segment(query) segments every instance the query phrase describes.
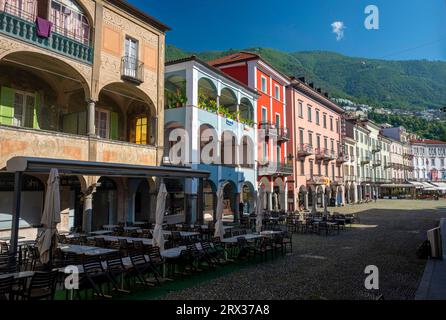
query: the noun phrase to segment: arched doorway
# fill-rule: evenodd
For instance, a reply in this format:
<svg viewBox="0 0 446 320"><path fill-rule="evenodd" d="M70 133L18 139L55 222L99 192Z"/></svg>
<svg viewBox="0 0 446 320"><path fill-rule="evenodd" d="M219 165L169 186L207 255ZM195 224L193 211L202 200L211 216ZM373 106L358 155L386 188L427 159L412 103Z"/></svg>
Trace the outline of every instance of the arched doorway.
<svg viewBox="0 0 446 320"><path fill-rule="evenodd" d="M223 204L224 202L223 219L226 221L234 221L235 211L235 205L236 205L235 201L236 191L237 193L236 185L231 181L226 181L224 185L223 192Z"/></svg>
<svg viewBox="0 0 446 320"><path fill-rule="evenodd" d="M306 186L302 185L299 189L298 198L298 206L299 210L308 210L309 199L306 197L308 196L308 192Z"/></svg>
<svg viewBox="0 0 446 320"><path fill-rule="evenodd" d="M286 199L285 188L283 180L281 178L277 178L274 182L273 196L272 199L272 209L277 212L281 211L285 209L285 203Z"/></svg>
<svg viewBox="0 0 446 320"><path fill-rule="evenodd" d="M216 187L214 183L210 180L206 179L203 182L203 208L204 220L206 223L210 222L215 221L216 198Z"/></svg>
<svg viewBox="0 0 446 320"><path fill-rule="evenodd" d="M151 213L154 207L153 200L153 192L148 181L144 179L140 182L138 187L135 193L134 212L134 221L142 221L146 222L150 221L151 217Z"/></svg>
<svg viewBox="0 0 446 320"><path fill-rule="evenodd" d="M262 189L265 193L264 195L263 210L270 210L271 206L271 184L269 180L265 177L261 179L259 183L259 190Z"/></svg>
<svg viewBox="0 0 446 320"><path fill-rule="evenodd" d="M240 212L240 215L247 214L254 212L254 202L256 201L255 196L255 191L254 187L251 182L245 181L243 184L242 188L241 197L241 202L244 204L243 209L244 212Z"/></svg>
<svg viewBox="0 0 446 320"><path fill-rule="evenodd" d="M324 187L322 186L318 186L316 190L316 201L315 205L316 209L321 208L323 209L324 207L325 194Z"/></svg>
<svg viewBox="0 0 446 320"><path fill-rule="evenodd" d="M106 177L101 177L98 182L98 187L97 185L96 191L93 197L93 207L92 226L92 230L102 229L102 226L110 224L112 225L118 223L117 202L117 185L114 180Z"/></svg>

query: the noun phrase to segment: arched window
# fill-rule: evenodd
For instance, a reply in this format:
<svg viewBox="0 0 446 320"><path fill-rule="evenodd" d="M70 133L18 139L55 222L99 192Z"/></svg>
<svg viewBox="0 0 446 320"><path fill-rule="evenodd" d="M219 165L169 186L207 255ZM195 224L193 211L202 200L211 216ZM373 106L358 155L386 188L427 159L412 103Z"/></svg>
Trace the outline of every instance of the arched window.
<svg viewBox="0 0 446 320"><path fill-rule="evenodd" d="M198 83L198 107L205 110L216 113L217 111L217 89L212 81L206 78L201 78Z"/></svg>
<svg viewBox="0 0 446 320"><path fill-rule="evenodd" d="M246 98L242 98L241 101L239 109L240 111L240 119L242 122L246 122L248 124L252 125L254 121L254 109L250 101Z"/></svg>
<svg viewBox="0 0 446 320"><path fill-rule="evenodd" d="M57 33L73 39L86 45L90 45L90 26L88 20L81 7L75 2L71 0L51 0L51 15L50 20L53 24L53 30Z"/></svg>

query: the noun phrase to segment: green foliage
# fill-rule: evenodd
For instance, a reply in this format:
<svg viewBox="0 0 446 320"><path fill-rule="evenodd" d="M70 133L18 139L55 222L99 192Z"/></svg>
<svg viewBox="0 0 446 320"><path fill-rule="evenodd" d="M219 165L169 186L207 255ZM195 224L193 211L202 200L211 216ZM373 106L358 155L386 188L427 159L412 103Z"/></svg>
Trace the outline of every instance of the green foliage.
<svg viewBox="0 0 446 320"><path fill-rule="evenodd" d="M286 75L305 76L308 82L314 82L316 87L321 87L332 96L349 99L355 102L368 104L373 106L389 108L414 109L437 108L444 106L446 99L446 62L440 61L391 61L350 57L331 52L318 51L289 53L267 48L252 48L246 50L259 54L273 66ZM170 59L176 59L194 54L206 61L240 51L232 49L225 51L211 51L196 53L186 53L175 47L168 46L166 56Z"/></svg>
<svg viewBox="0 0 446 320"><path fill-rule="evenodd" d="M182 90L178 89L174 92L168 91L166 89L165 94L166 104L168 109L172 109L184 107L187 103L188 100L186 95Z"/></svg>
<svg viewBox="0 0 446 320"><path fill-rule="evenodd" d="M203 90L200 90L199 92L198 103L198 107L204 110L215 113L218 111L216 99L208 96Z"/></svg>
<svg viewBox="0 0 446 320"><path fill-rule="evenodd" d="M403 115L393 114L387 115L379 114L372 112L368 114L368 118L378 123L387 123L393 126L401 126L405 127L409 131L415 133L424 138L431 139L446 141L446 123L443 121L436 121L428 120L418 117Z"/></svg>

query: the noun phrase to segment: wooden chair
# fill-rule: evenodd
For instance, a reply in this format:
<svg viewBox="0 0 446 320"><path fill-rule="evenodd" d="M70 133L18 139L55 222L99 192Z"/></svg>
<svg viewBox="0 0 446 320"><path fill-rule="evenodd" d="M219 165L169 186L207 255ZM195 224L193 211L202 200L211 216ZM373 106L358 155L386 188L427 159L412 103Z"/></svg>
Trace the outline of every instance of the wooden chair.
<svg viewBox="0 0 446 320"><path fill-rule="evenodd" d="M54 300L55 293L57 280L58 276L58 271L52 271L50 272L36 272L32 278L29 285L20 295L23 300Z"/></svg>
<svg viewBox="0 0 446 320"><path fill-rule="evenodd" d="M0 278L0 301L5 300L13 300L13 292L12 290L14 282L14 276L9 276L11 277Z"/></svg>

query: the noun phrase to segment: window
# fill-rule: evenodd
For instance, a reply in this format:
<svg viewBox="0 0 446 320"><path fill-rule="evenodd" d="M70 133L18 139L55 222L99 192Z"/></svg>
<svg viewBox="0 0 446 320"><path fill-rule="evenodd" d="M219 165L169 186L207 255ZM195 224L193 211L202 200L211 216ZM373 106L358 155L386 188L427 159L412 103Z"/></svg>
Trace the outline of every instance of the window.
<svg viewBox="0 0 446 320"><path fill-rule="evenodd" d="M277 85L275 85L275 90L274 95L275 99L280 100L280 87Z"/></svg>
<svg viewBox="0 0 446 320"><path fill-rule="evenodd" d="M328 149L328 138L326 137L324 137L324 148L327 149Z"/></svg>
<svg viewBox="0 0 446 320"><path fill-rule="evenodd" d="M280 114L276 114L275 119L276 123L275 121L276 128L280 128L281 127L280 123L281 125L280 118Z"/></svg>
<svg viewBox="0 0 446 320"><path fill-rule="evenodd" d="M305 161L300 161L300 175L303 176L305 175Z"/></svg>
<svg viewBox="0 0 446 320"><path fill-rule="evenodd" d="M263 123L267 123L268 121L267 115L267 111L266 107L262 107L261 122Z"/></svg>
<svg viewBox="0 0 446 320"><path fill-rule="evenodd" d="M36 99L34 94L23 92L16 91L14 97L14 110L13 125L16 126L27 127L32 128L34 123L34 113L35 103Z"/></svg>
<svg viewBox="0 0 446 320"><path fill-rule="evenodd" d="M137 144L146 145L147 143L147 130L148 120L146 116L136 117L136 132L135 143Z"/></svg>
<svg viewBox="0 0 446 320"><path fill-rule="evenodd" d="M304 143L304 131L303 129L299 129L299 141L300 145L303 145Z"/></svg>
<svg viewBox="0 0 446 320"><path fill-rule="evenodd" d="M83 15L82 10L74 1L67 0L61 1L51 0L51 17L50 19L53 24L53 30L62 35L71 38L84 44L88 45L90 41L90 29L88 21L85 15Z"/></svg>
<svg viewBox="0 0 446 320"><path fill-rule="evenodd" d="M313 160L309 160L310 175L311 177L312 178L314 174L314 162Z"/></svg>
<svg viewBox="0 0 446 320"><path fill-rule="evenodd" d="M321 145L321 140L319 139L321 139L320 135L317 135L317 147L320 151Z"/></svg>
<svg viewBox="0 0 446 320"><path fill-rule="evenodd" d="M333 131L334 131L333 122L333 117L330 117L330 130Z"/></svg>
<svg viewBox="0 0 446 320"><path fill-rule="evenodd" d="M101 138L108 139L109 137L109 112L105 110L97 109L96 109L95 113L95 117L96 135L100 137Z"/></svg>
<svg viewBox="0 0 446 320"><path fill-rule="evenodd" d="M267 79L263 76L261 76L261 90L262 92L267 93Z"/></svg>
<svg viewBox="0 0 446 320"><path fill-rule="evenodd" d="M317 166L318 170L318 175L321 176L322 174L322 169L320 161Z"/></svg>
<svg viewBox="0 0 446 320"><path fill-rule="evenodd" d="M128 77L136 78L139 65L138 59L139 43L138 41L128 36L126 36L125 41L125 63L124 72L125 76L130 76Z"/></svg>
<svg viewBox="0 0 446 320"><path fill-rule="evenodd" d="M323 127L326 128L327 128L327 116L324 112L323 117Z"/></svg>
<svg viewBox="0 0 446 320"><path fill-rule="evenodd" d="M303 104L300 100L298 103L298 116L301 118L303 118Z"/></svg>
<svg viewBox="0 0 446 320"><path fill-rule="evenodd" d="M317 109L316 108L315 115L316 120L316 125L319 125L320 123L320 111Z"/></svg>
<svg viewBox="0 0 446 320"><path fill-rule="evenodd" d="M308 105L307 107L308 117L308 121L311 122L312 122L312 107Z"/></svg>
<svg viewBox="0 0 446 320"><path fill-rule="evenodd" d="M335 152L333 151L335 151L334 146L334 140L331 140L331 151Z"/></svg>
<svg viewBox="0 0 446 320"><path fill-rule="evenodd" d="M313 144L313 136L312 132L309 132L308 135L308 144L312 146Z"/></svg>
<svg viewBox="0 0 446 320"><path fill-rule="evenodd" d="M336 120L336 133L339 133L340 130L339 125L339 120Z"/></svg>

